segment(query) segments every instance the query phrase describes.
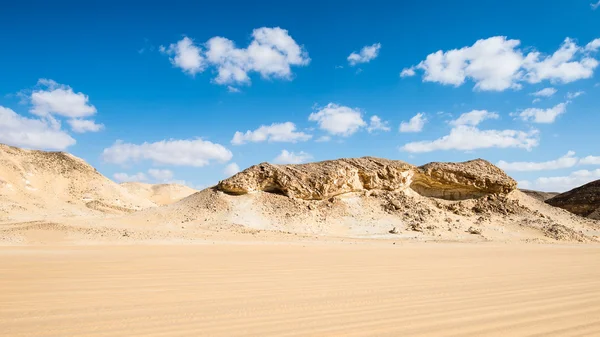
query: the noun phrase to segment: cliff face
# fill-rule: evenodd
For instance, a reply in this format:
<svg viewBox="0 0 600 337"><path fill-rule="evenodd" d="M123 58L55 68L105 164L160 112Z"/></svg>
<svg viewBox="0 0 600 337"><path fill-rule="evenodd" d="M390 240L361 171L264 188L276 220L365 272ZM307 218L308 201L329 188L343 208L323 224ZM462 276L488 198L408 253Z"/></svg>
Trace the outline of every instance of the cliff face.
<svg viewBox="0 0 600 337"><path fill-rule="evenodd" d="M422 195L451 200L459 200L478 197L490 194L506 194L516 188L516 182L497 167L484 160L477 160L461 163L432 163L419 167L404 162L370 157L343 159L296 165L276 165L264 163L251 167L219 183L217 188L225 193L234 194L244 194L259 191L279 193L289 197L307 200L323 200L341 194L369 190L400 191L411 188Z"/></svg>
<svg viewBox="0 0 600 337"><path fill-rule="evenodd" d="M562 208L580 216L587 217L594 219L600 219L600 180L597 180L561 194L545 201L547 203L553 206Z"/></svg>

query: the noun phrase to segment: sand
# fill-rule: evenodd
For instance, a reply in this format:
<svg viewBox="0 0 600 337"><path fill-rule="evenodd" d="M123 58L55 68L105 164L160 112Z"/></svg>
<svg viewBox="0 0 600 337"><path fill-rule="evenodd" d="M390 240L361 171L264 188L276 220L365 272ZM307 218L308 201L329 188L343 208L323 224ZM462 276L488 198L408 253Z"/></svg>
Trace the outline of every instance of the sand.
<svg viewBox="0 0 600 337"><path fill-rule="evenodd" d="M0 248L0 335L7 336L527 336L600 336L600 248L596 245L449 244L333 243L231 243L181 245L171 244L157 245L17 246Z"/></svg>

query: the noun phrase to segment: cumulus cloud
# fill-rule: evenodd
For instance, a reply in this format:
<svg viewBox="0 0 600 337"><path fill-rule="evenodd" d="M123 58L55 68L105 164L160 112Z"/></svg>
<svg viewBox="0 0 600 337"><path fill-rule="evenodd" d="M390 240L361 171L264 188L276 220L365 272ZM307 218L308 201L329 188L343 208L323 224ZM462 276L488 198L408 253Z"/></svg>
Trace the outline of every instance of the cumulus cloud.
<svg viewBox="0 0 600 337"><path fill-rule="evenodd" d="M359 53L353 52L349 55L347 59L350 65L353 66L360 63L367 63L374 59L378 56L381 45L380 43L376 43L370 46L365 46L361 49Z"/></svg>
<svg viewBox="0 0 600 337"><path fill-rule="evenodd" d="M563 192L588 183L600 178L600 169L596 169L594 170L581 170L575 171L566 176L539 177L533 181L524 180L518 182L520 187L544 191L555 192Z"/></svg>
<svg viewBox="0 0 600 337"><path fill-rule="evenodd" d="M475 126L479 125L483 121L489 119L498 119L499 115L494 112L489 112L485 110L473 110L473 111L461 114L458 118L449 122L450 125L457 126L466 125L471 126Z"/></svg>
<svg viewBox="0 0 600 337"><path fill-rule="evenodd" d="M30 112L39 116L55 115L72 118L79 118L94 115L97 111L95 107L89 103L89 97L81 92L75 93L72 88L66 85L59 84L53 80L45 79L38 80L38 88L32 92L30 98L32 106Z"/></svg>
<svg viewBox="0 0 600 337"><path fill-rule="evenodd" d="M326 131L333 135L348 136L356 132L361 128L367 126L366 122L362 118L362 114L360 110L351 108L346 106L341 106L330 102L328 105L317 111L310 114L308 120L317 122L320 128L321 129Z"/></svg>
<svg viewBox="0 0 600 337"><path fill-rule="evenodd" d="M298 132L294 123L290 122L283 123L274 123L268 126L264 125L253 131L249 130L244 133L238 131L235 133L231 143L235 145L240 145L249 142L262 142L266 141L273 142L289 142L294 143L308 140L313 136L302 132Z"/></svg>
<svg viewBox="0 0 600 337"><path fill-rule="evenodd" d="M438 139L430 141L422 141L407 143L400 150L415 153L430 152L438 150L461 150L465 151L489 148L519 148L530 150L539 144L539 132L536 130L531 130L527 132L514 130L481 130L477 127L484 119L494 119L498 118L497 114L483 110L476 110L462 114L456 119L448 123L453 126L449 134Z"/></svg>
<svg viewBox="0 0 600 337"><path fill-rule="evenodd" d="M148 173L153 179L157 181L164 182L170 181L174 178L174 174L171 170L165 169L150 169L149 168Z"/></svg>
<svg viewBox="0 0 600 337"><path fill-rule="evenodd" d="M531 95L539 97L549 97L555 94L557 91L556 89L551 87L546 87L548 88L545 88L533 93L531 93Z"/></svg>
<svg viewBox="0 0 600 337"><path fill-rule="evenodd" d="M226 38L217 36L210 39L202 46L195 45L193 41L187 37L168 47L161 47L162 51L170 56L171 63L180 68L191 76L201 72L210 67L216 68L217 76L214 80L216 84L250 84L249 73L254 72L258 73L264 78L271 78L290 79L292 75L291 66L305 66L311 62L307 52L289 35L288 31L277 27L273 28L263 27L254 30L252 34L253 39L246 48L237 48L234 42Z"/></svg>
<svg viewBox="0 0 600 337"><path fill-rule="evenodd" d="M282 150L282 151L273 161L277 164L300 164L306 162L311 159L313 159L311 155L307 153L302 151L297 153L293 152L290 152L286 150Z"/></svg>
<svg viewBox="0 0 600 337"><path fill-rule="evenodd" d="M113 174L113 177L116 181L121 183L126 182L140 182L147 181L148 179L145 173L141 172L134 174L130 175L126 173L121 172Z"/></svg>
<svg viewBox="0 0 600 337"><path fill-rule="evenodd" d="M185 72L193 76L197 73L201 72L206 68L205 59L201 54L201 49L193 43L195 42L186 36L184 36L181 40L176 43L170 45L166 48L163 46L160 47L160 52L170 55L169 59L173 65L180 68Z"/></svg>
<svg viewBox="0 0 600 337"><path fill-rule="evenodd" d="M524 110L519 113L512 113L511 116L516 116L523 120L535 123L546 124L553 123L559 115L564 114L566 111L567 103L561 103L553 107L547 109L535 108L529 108Z"/></svg>
<svg viewBox="0 0 600 337"><path fill-rule="evenodd" d="M386 121L384 121L379 117L375 115L374 115L370 118L370 122L368 128L367 126L367 131L370 133L376 131L384 131L386 132L391 130L389 126L387 125L390 124Z"/></svg>
<svg viewBox="0 0 600 337"><path fill-rule="evenodd" d="M567 83L592 77L594 70L598 65L598 61L589 54L596 51L600 46L600 42L593 41L584 47L580 47L572 39L567 38L556 52L551 55L544 55L536 50L526 54L519 48L520 42L500 35L477 41L471 46L445 51L440 50L427 56L425 60L414 66L403 69L401 77L413 76L416 70L423 71L423 81L440 83L445 85L462 86L468 78L475 83L474 90L489 91L503 91L507 89L521 89L521 82L536 83L546 80L553 82Z"/></svg>
<svg viewBox="0 0 600 337"><path fill-rule="evenodd" d="M427 120L424 113L417 113L416 115L411 118L408 122L404 121L400 123L399 131L404 133L413 132L421 132L423 128L427 121Z"/></svg>
<svg viewBox="0 0 600 337"><path fill-rule="evenodd" d="M71 119L67 121L73 131L77 133L93 132L97 132L102 130L104 129L104 125L95 123L96 122L92 120L76 119Z"/></svg>
<svg viewBox="0 0 600 337"><path fill-rule="evenodd" d="M239 172L240 172L240 168L238 164L236 163L231 163L226 166L225 165L224 174L227 176L232 176Z"/></svg>
<svg viewBox="0 0 600 337"><path fill-rule="evenodd" d="M0 106L0 143L27 148L49 150L63 150L77 142L70 135L61 129L61 124L50 116L39 118L28 118L20 115L8 108Z"/></svg>
<svg viewBox="0 0 600 337"><path fill-rule="evenodd" d="M450 134L432 141L422 141L409 143L403 146L401 150L414 153L430 152L438 150L461 150L465 151L489 148L520 148L529 150L538 145L539 141L538 130L533 130L528 132L512 130L483 130L470 126L463 125L455 127L451 130Z"/></svg>
<svg viewBox="0 0 600 337"><path fill-rule="evenodd" d="M586 157L585 157L580 160L580 164L589 165L600 165L600 156L588 156Z"/></svg>
<svg viewBox="0 0 600 337"><path fill-rule="evenodd" d="M409 67L411 68L405 68L401 71L400 76L402 78L407 77L411 77L416 75L416 72L414 67Z"/></svg>
<svg viewBox="0 0 600 337"><path fill-rule="evenodd" d="M200 167L208 165L211 161L226 162L232 158L232 154L228 149L221 145L200 139L188 140L179 140L172 139L151 143L134 144L118 141L109 148L104 149L103 154L103 159L107 162L118 164L125 164L131 162L137 162L143 160L149 160L156 164L164 164L171 165Z"/></svg>
<svg viewBox="0 0 600 337"><path fill-rule="evenodd" d="M557 159L543 162L507 162L502 160L497 163L497 166L504 170L511 171L532 171L553 170L573 167L578 163L579 159L575 156L575 152L569 151L565 155Z"/></svg>

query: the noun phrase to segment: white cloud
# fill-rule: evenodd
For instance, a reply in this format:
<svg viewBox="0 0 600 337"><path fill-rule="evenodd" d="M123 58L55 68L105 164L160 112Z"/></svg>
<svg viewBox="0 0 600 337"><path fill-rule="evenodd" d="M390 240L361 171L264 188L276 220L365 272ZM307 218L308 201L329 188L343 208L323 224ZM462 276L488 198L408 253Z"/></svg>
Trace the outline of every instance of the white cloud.
<svg viewBox="0 0 600 337"><path fill-rule="evenodd" d="M226 162L232 158L232 154L228 149L221 145L200 139L188 140L176 140L172 139L152 143L134 144L118 141L109 148L104 149L103 154L104 160L111 163L121 164L125 164L131 161L136 162L142 160L149 160L157 164L165 164L172 165L201 167L209 164L211 161Z"/></svg>
<svg viewBox="0 0 600 337"><path fill-rule="evenodd" d="M448 135L432 141L423 141L408 143L404 145L401 149L408 152L415 153L430 152L438 150L461 150L466 151L478 149L493 148L520 148L529 150L539 144L538 130L532 130L527 132L512 130L481 130L474 126L460 125L453 128Z"/></svg>
<svg viewBox="0 0 600 337"><path fill-rule="evenodd" d="M96 124L93 120L75 119L71 119L67 121L73 131L77 133L93 132L97 132L103 130L105 125L101 124Z"/></svg>
<svg viewBox="0 0 600 337"><path fill-rule="evenodd" d="M590 5L592 9L592 10L596 10L600 5L600 1L599 1L595 3L590 3Z"/></svg>
<svg viewBox="0 0 600 337"><path fill-rule="evenodd" d="M425 60L415 66L403 69L401 77L412 76L417 69L423 71L423 81L440 83L446 85L461 86L468 78L475 82L474 90L491 91L503 91L510 88L519 90L522 86L521 82L538 83L545 80L556 82L568 83L573 81L592 77L594 69L598 66L598 61L588 54L600 48L600 41L594 40L584 47L578 46L568 37L558 50L550 56L546 56L537 51L532 51L525 56L522 50L518 48L520 44L520 40L510 40L503 36L496 36L476 41L472 46L446 51L440 50L427 56Z"/></svg>
<svg viewBox="0 0 600 337"><path fill-rule="evenodd" d="M174 178L174 174L171 170L165 169L150 169L149 168L148 173L151 177L157 181L164 182L170 181Z"/></svg>
<svg viewBox="0 0 600 337"><path fill-rule="evenodd" d="M241 91L241 90L235 87L231 86L227 86L228 92L233 93L240 93Z"/></svg>
<svg viewBox="0 0 600 337"><path fill-rule="evenodd" d="M138 182L147 181L148 179L146 175L142 172L137 173L132 175L130 175L126 173L119 172L114 174L113 177L116 181L121 183L124 182Z"/></svg>
<svg viewBox="0 0 600 337"><path fill-rule="evenodd" d="M186 36L184 36L181 40L174 44L170 44L168 48L161 46L159 51L171 56L169 59L173 65L180 68L185 72L193 76L194 75L203 71L206 67L205 59L201 54L201 49L193 43L195 42Z"/></svg>
<svg viewBox="0 0 600 337"><path fill-rule="evenodd" d="M10 109L0 106L0 143L21 147L48 150L63 150L70 146L77 142L69 134L62 130L59 122L49 116L40 119L23 117Z"/></svg>
<svg viewBox="0 0 600 337"><path fill-rule="evenodd" d="M548 88L545 88L533 93L531 93L531 95L539 97L549 97L555 94L557 91L556 89L551 87L546 87Z"/></svg>
<svg viewBox="0 0 600 337"><path fill-rule="evenodd" d="M575 152L569 151L568 153L561 157L557 159L543 162L508 162L500 160L497 164L497 166L504 170L511 171L532 171L553 170L558 169L569 168L574 166L578 163L579 159L575 156Z"/></svg>
<svg viewBox="0 0 600 337"><path fill-rule="evenodd" d="M539 98L535 98L532 102L532 104L535 104L540 102L542 100Z"/></svg>
<svg viewBox="0 0 600 337"><path fill-rule="evenodd" d="M590 56L570 38L566 38L560 48L553 54L548 56L544 56L539 52L535 51L528 54L523 62L523 67L526 71L525 78L529 83L538 83L544 80L548 80L555 82L569 83L577 80L589 78L593 76L594 69L598 66L598 61ZM576 61L576 56L582 54L580 59Z"/></svg>
<svg viewBox="0 0 600 337"><path fill-rule="evenodd" d="M263 27L254 30L252 34L253 39L247 48L237 48L232 40L222 37L213 37L204 44L204 49L193 44L192 40L186 37L175 44L171 44L168 48L162 48L164 52L172 56L171 61L174 65L180 67L183 71L193 75L203 71L210 66L215 67L218 76L213 80L219 84L250 84L249 72L257 72L264 78L275 78L288 79L292 78L291 66L305 66L311 62L306 51L289 35L288 31L278 27L272 28Z"/></svg>
<svg viewBox="0 0 600 337"><path fill-rule="evenodd" d="M291 122L286 122L284 123L274 123L268 126L263 125L253 131L249 130L244 133L237 131L231 141L232 144L239 145L249 142L262 142L266 141L273 142L290 142L294 143L309 140L312 136L303 132L297 132L295 124Z"/></svg>
<svg viewBox="0 0 600 337"><path fill-rule="evenodd" d="M526 109L519 113L512 113L511 116L519 116L522 120L545 124L553 123L559 115L564 114L566 110L567 103L561 103L553 107L546 109L534 108L530 108Z"/></svg>
<svg viewBox="0 0 600 337"><path fill-rule="evenodd" d="M580 164L589 165L600 165L600 156L588 156L586 157L585 157L580 160Z"/></svg>
<svg viewBox="0 0 600 337"><path fill-rule="evenodd" d="M311 113L309 117L309 121L314 121L318 123L320 128L328 132L333 135L349 136L357 131L362 127L366 127L366 123L362 118L361 112L357 109L350 108L345 106L341 106L330 102L328 105L316 112Z"/></svg>
<svg viewBox="0 0 600 337"><path fill-rule="evenodd" d="M39 116L56 115L72 118L87 117L95 114L97 111L94 106L89 104L89 97L81 92L75 93L71 87L65 85L59 84L52 80L44 79L40 79L38 82L39 89L33 91L30 98L32 106L30 112Z"/></svg>
<svg viewBox="0 0 600 337"><path fill-rule="evenodd" d="M306 162L311 159L313 159L311 155L302 151L298 153L290 152L286 150L282 150L282 151L273 161L277 164L300 164Z"/></svg>
<svg viewBox="0 0 600 337"><path fill-rule="evenodd" d="M575 92L568 92L566 97L570 100L578 97L584 94L586 92L582 91L579 91Z"/></svg>
<svg viewBox="0 0 600 337"><path fill-rule="evenodd" d="M227 165L224 170L224 174L227 176L232 176L239 172L240 172L240 168L238 164L234 163L231 163Z"/></svg>
<svg viewBox="0 0 600 337"><path fill-rule="evenodd" d="M585 50L589 52L594 52L600 49L600 38L598 38L593 40L586 45Z"/></svg>
<svg viewBox="0 0 600 337"><path fill-rule="evenodd" d="M331 137L326 135L322 136L315 140L315 142L327 142L331 140Z"/></svg>
<svg viewBox="0 0 600 337"><path fill-rule="evenodd" d="M417 113L416 115L411 118L408 122L404 121L400 123L399 131L404 133L411 132L421 132L423 128L427 121L427 120L424 113Z"/></svg>
<svg viewBox="0 0 600 337"><path fill-rule="evenodd" d="M457 119L449 122L450 125L455 126L467 125L470 126L477 126L483 121L487 119L498 119L499 115L494 112L489 112L485 110L473 110L473 111L461 114Z"/></svg>
<svg viewBox="0 0 600 337"><path fill-rule="evenodd" d="M540 177L533 181L519 181L519 185L522 187L527 188L544 191L559 192L563 192L588 183L600 178L600 168L595 170L581 170L575 171L566 176Z"/></svg>
<svg viewBox="0 0 600 337"><path fill-rule="evenodd" d="M361 49L359 53L353 52L349 55L347 59L350 65L354 66L359 63L367 63L374 59L378 56L381 45L380 43L376 43L370 46L366 46Z"/></svg>
<svg viewBox="0 0 600 337"><path fill-rule="evenodd" d="M383 120L379 117L375 115L373 115L370 119L370 123L368 127L367 126L367 130L369 133L380 130L382 131L386 131L386 132L391 130L389 126L387 125L390 124L386 121L381 121Z"/></svg>
<svg viewBox="0 0 600 337"><path fill-rule="evenodd" d="M400 76L402 78L407 77L411 77L416 75L415 68L413 67L409 67L411 68L405 68L401 71Z"/></svg>

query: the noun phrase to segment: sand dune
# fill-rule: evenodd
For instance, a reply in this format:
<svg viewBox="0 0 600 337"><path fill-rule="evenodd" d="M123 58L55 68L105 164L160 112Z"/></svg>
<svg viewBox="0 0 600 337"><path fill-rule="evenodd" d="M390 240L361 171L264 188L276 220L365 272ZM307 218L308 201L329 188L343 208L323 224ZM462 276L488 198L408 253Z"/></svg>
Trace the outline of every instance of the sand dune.
<svg viewBox="0 0 600 337"><path fill-rule="evenodd" d="M153 202L157 205L161 205L162 206L171 204L199 191L183 185L171 183L169 184L151 184L136 182L126 182L119 184L130 192L129 193L133 194L141 198L147 199Z"/></svg>
<svg viewBox="0 0 600 337"><path fill-rule="evenodd" d="M5 336L311 336L591 336L600 334L600 270L598 266L599 247L591 246L499 245L457 245L291 244L217 244L219 245L114 246L23 248L0 248L0 325Z"/></svg>

